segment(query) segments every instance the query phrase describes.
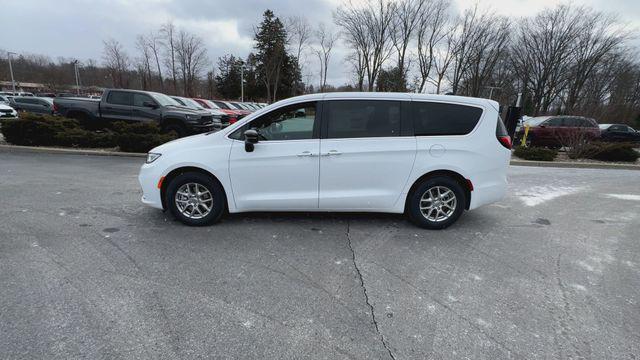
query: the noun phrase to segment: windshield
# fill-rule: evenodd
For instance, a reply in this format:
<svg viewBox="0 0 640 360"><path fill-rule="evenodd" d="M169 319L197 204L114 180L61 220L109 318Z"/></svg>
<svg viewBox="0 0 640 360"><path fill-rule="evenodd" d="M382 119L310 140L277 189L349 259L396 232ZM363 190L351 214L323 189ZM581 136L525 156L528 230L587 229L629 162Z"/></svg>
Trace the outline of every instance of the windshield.
<svg viewBox="0 0 640 360"><path fill-rule="evenodd" d="M200 110L204 110L204 106L203 108L199 103L192 99L186 98L183 99L183 100L187 106Z"/></svg>
<svg viewBox="0 0 640 360"><path fill-rule="evenodd" d="M225 109L229 110L230 108L229 106L222 102L218 101L214 101L212 102L216 104L218 108Z"/></svg>
<svg viewBox="0 0 640 360"><path fill-rule="evenodd" d="M153 99L157 102L162 106L182 106L181 104L172 98L166 95L160 93L150 92L149 95L153 97Z"/></svg>
<svg viewBox="0 0 640 360"><path fill-rule="evenodd" d="M200 110L204 110L204 108L199 104L195 101L191 99L187 98L177 98L176 100L183 104L187 107L191 109Z"/></svg>
<svg viewBox="0 0 640 360"><path fill-rule="evenodd" d="M213 102L209 100L205 100L207 99L203 100L211 109L220 109L220 107L219 107Z"/></svg>
<svg viewBox="0 0 640 360"><path fill-rule="evenodd" d="M526 124L530 126L537 126L539 125L550 118L550 116L543 116L541 117L537 117L531 118L525 121L525 125Z"/></svg>

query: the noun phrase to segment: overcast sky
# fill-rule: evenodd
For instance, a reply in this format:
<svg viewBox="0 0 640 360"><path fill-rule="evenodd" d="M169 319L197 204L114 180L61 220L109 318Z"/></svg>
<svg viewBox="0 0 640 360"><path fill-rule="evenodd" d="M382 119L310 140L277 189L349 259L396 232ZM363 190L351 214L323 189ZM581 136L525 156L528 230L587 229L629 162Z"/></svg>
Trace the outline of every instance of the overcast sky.
<svg viewBox="0 0 640 360"><path fill-rule="evenodd" d="M101 61L103 45L102 39L114 38L124 45L131 57L135 56L135 36L155 29L170 19L177 26L199 35L205 40L211 62L215 63L219 56L230 53L244 57L252 50L253 27L258 24L265 9L269 8L282 18L293 15L304 16L314 26L322 22L333 27L332 12L340 4L341 0L234 0L55 0L0 0L0 23L3 29L0 33L0 49L21 53L30 53L47 55L53 58L62 57L84 60L91 58ZM616 14L624 22L634 28L640 28L640 0L573 0L572 5L588 5L597 10ZM481 8L487 8L499 14L515 17L526 16L548 7L552 7L561 2L550 0L485 0L479 3ZM342 85L351 77L347 72L342 59L349 50L340 44L334 48L327 81L334 85ZM315 83L317 68L314 56L309 54L303 76L311 72ZM477 0L453 0L453 11L461 11L474 5Z"/></svg>

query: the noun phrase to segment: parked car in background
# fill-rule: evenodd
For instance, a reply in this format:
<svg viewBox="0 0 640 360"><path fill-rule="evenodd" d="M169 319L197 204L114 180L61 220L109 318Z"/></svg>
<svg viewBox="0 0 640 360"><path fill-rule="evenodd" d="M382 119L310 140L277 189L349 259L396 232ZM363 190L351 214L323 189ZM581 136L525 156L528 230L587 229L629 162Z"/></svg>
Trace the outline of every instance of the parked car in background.
<svg viewBox="0 0 640 360"><path fill-rule="evenodd" d="M114 89L104 90L103 97L99 100L80 98L67 98L59 97L54 100L57 112L64 116L77 119L89 125L103 126L110 122L118 121L137 122L155 122L165 131L174 131L180 136L211 131L215 129L213 116L208 113L187 108L168 96L160 93L132 90Z"/></svg>
<svg viewBox="0 0 640 360"><path fill-rule="evenodd" d="M216 101L216 103L220 102L226 105L229 109L237 111L239 114L244 116L248 115L252 112L250 111L245 109L237 103L233 102L225 101Z"/></svg>
<svg viewBox="0 0 640 360"><path fill-rule="evenodd" d="M500 200L506 193L511 143L498 113L498 104L492 100L466 97L393 93L331 93L293 97L274 104L269 111L253 114L224 130L164 144L151 150L138 178L143 190L142 203L161 209L167 209L179 220L188 225L205 225L217 222L226 211L233 213L253 211L315 211L404 213L419 226L432 229L442 229L454 223L464 211Z"/></svg>
<svg viewBox="0 0 640 360"><path fill-rule="evenodd" d="M597 123L594 119L578 116L568 116L560 115L558 116L545 116L530 118L525 123L516 133L514 143L519 143L523 136L526 126L529 126L529 131L525 141L528 147L529 146L561 147L563 140L573 137L580 136L587 140L592 140L600 137L600 130Z"/></svg>
<svg viewBox="0 0 640 360"><path fill-rule="evenodd" d="M600 124L599 126L601 133L601 138L603 141L614 142L633 142L640 143L640 132L627 125L623 124Z"/></svg>
<svg viewBox="0 0 640 360"><path fill-rule="evenodd" d="M208 109L214 109L222 111L230 117L229 121L230 125L234 123L244 116L244 114L240 114L237 110L233 110L223 104L219 104L215 101L205 99L197 98L192 99L197 102L202 106ZM219 106L222 105L223 107Z"/></svg>
<svg viewBox="0 0 640 360"><path fill-rule="evenodd" d="M9 98L5 95L0 95L0 104L9 106L10 102Z"/></svg>
<svg viewBox="0 0 640 360"><path fill-rule="evenodd" d="M0 104L0 119L10 119L17 118L18 114L16 110L9 106L5 104Z"/></svg>
<svg viewBox="0 0 640 360"><path fill-rule="evenodd" d="M40 114L44 114L53 115L55 111L53 104L53 99L45 97L23 96L13 97L10 101L10 106L16 110Z"/></svg>
<svg viewBox="0 0 640 360"><path fill-rule="evenodd" d="M35 96L40 97L47 97L52 98L56 97L56 94L54 93L36 93Z"/></svg>
<svg viewBox="0 0 640 360"><path fill-rule="evenodd" d="M220 128L224 128L228 126L230 117L222 111L217 109L209 109L205 108L196 101L192 99L183 97L173 96L171 97L182 105L190 109L194 110L203 111L212 115L214 120L216 127Z"/></svg>

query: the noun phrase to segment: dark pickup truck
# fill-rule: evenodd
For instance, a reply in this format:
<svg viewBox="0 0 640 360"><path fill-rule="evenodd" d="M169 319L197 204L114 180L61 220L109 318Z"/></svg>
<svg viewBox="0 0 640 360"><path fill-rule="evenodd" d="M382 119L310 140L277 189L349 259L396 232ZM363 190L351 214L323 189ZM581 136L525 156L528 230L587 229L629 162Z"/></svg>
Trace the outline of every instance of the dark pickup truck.
<svg viewBox="0 0 640 360"><path fill-rule="evenodd" d="M90 126L101 127L106 125L110 122L120 121L133 122L146 122L151 121L155 122L165 131L175 131L180 136L216 130L221 128L221 121L208 112L190 109L180 104L170 97L160 93L133 90L109 89L104 91L101 99L69 98L54 98L54 110L57 114L67 117L77 119Z"/></svg>

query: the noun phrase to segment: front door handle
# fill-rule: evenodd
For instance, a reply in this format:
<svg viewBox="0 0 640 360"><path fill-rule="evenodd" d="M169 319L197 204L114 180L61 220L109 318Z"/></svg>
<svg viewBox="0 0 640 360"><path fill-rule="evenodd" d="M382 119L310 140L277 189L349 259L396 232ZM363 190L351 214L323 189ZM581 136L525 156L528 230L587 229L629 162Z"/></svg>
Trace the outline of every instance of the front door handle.
<svg viewBox="0 0 640 360"><path fill-rule="evenodd" d="M296 155L299 157L309 157L314 155L309 151L305 151Z"/></svg>
<svg viewBox="0 0 640 360"><path fill-rule="evenodd" d="M328 152L321 155L326 156L330 156L337 155L341 155L342 153L336 150L331 150Z"/></svg>

